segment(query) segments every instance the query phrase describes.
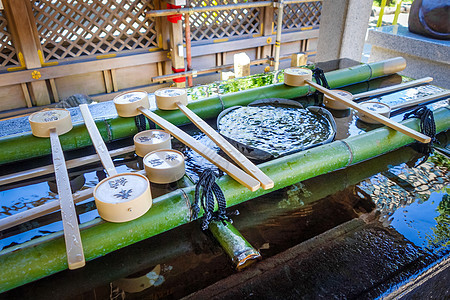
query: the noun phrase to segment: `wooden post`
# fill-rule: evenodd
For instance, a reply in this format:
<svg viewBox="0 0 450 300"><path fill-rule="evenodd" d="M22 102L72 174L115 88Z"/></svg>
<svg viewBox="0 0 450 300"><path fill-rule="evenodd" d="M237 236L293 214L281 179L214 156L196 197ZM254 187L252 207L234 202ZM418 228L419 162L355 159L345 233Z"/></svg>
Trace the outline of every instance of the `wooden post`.
<svg viewBox="0 0 450 300"><path fill-rule="evenodd" d="M262 47L261 54L261 58L266 58L268 55L269 57L273 56L272 51L272 44L271 46L272 40L268 38L272 35L273 35L274 17L274 9L271 5L270 7L264 7L263 29L263 36L268 36L267 45Z"/></svg>
<svg viewBox="0 0 450 300"><path fill-rule="evenodd" d="M185 71L184 57L183 36L182 20L178 20L177 23L170 23L170 43L171 53L172 69L174 73L181 72L177 70ZM174 78L175 86L178 87L185 87L186 85L185 80L177 82Z"/></svg>
<svg viewBox="0 0 450 300"><path fill-rule="evenodd" d="M283 2L276 2L278 11L277 14L277 28L275 45L274 50L274 70L278 71L279 67L279 60L281 48L281 37L282 33L283 21L284 6Z"/></svg>
<svg viewBox="0 0 450 300"><path fill-rule="evenodd" d="M158 47L164 50L169 50L169 41L170 37L169 30L169 23L166 17L155 17L156 25L157 39ZM171 62L167 61L163 61L160 63L158 63L158 74L164 75L171 74L170 66ZM155 9L166 9L168 4L160 0L154 0ZM168 57L170 58L169 53L168 52Z"/></svg>
<svg viewBox="0 0 450 300"><path fill-rule="evenodd" d="M172 15L165 17L157 18L159 23L158 34L158 46L166 50L170 49L168 56L171 60L172 73L184 72L185 70L184 56L182 15L178 14L179 15ZM156 1L156 7L163 9L173 9L180 8L182 7L169 4L161 0ZM186 87L185 77L179 79L174 79L175 87ZM169 63L165 63L164 70L165 68L165 75L170 73Z"/></svg>
<svg viewBox="0 0 450 300"><path fill-rule="evenodd" d="M156 23L157 39L158 47L164 50L168 50L169 48L169 37L170 39L169 31L169 27L167 18L163 17L159 17L155 18ZM155 5L155 9L165 9L167 8L166 3L161 0L156 0L154 1Z"/></svg>
<svg viewBox="0 0 450 300"><path fill-rule="evenodd" d="M12 35L17 53L22 53L25 63L26 68L30 70L42 67L38 52L41 51L40 43L31 6L31 2L27 0L6 0L4 2L6 18L8 19L9 29ZM30 71L30 86L31 88L30 93L34 103L39 106L50 104L50 95L45 81L38 79L41 77L39 71Z"/></svg>

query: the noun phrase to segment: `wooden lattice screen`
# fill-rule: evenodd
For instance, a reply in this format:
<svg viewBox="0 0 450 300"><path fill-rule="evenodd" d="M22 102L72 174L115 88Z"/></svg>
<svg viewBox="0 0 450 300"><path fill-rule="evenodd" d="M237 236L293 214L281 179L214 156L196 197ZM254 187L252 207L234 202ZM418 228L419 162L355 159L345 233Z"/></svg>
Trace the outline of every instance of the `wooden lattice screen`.
<svg viewBox="0 0 450 300"><path fill-rule="evenodd" d="M205 42L217 39L234 38L238 38L261 34L261 8L250 8L248 9L238 9L213 12L195 13L190 15L191 33L192 42L195 44L197 42ZM191 7L205 6L224 5L235 3L238 2L231 0L204 0L202 1L191 1L190 3Z"/></svg>
<svg viewBox="0 0 450 300"><path fill-rule="evenodd" d="M94 55L105 54L113 52L151 48L157 46L155 23L154 19L147 17L145 12L154 8L151 0L67 0L63 1L51 0L31 0L36 21L38 32L46 61Z"/></svg>
<svg viewBox="0 0 450 300"><path fill-rule="evenodd" d="M312 27L319 26L322 7L322 1L318 1L316 2L311 2L295 4L285 5L283 11L283 31L298 30L307 27ZM276 31L277 25L277 11L275 11L274 16L274 31Z"/></svg>
<svg viewBox="0 0 450 300"><path fill-rule="evenodd" d="M7 22L2 11L0 11L0 67L5 67L19 65L18 59L17 58L16 51L12 43L12 39L10 34L7 28Z"/></svg>

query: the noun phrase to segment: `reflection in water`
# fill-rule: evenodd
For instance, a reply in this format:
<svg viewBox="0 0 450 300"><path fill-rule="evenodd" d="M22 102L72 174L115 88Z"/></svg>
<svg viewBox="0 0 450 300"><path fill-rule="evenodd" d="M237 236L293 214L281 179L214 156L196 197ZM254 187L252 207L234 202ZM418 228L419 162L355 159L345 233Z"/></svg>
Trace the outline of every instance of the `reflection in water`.
<svg viewBox="0 0 450 300"><path fill-rule="evenodd" d="M46 182L30 185L19 188L8 190L0 191L1 206L0 213L0 219L11 215L18 212L24 211L30 208L36 207L50 201L57 199L57 195L55 193L51 192L49 186Z"/></svg>
<svg viewBox="0 0 450 300"><path fill-rule="evenodd" d="M161 285L165 281L164 276L160 275L161 271L161 264L156 265L151 271L146 273L143 275L135 277L128 277L119 279L113 282L113 286L117 286L121 291L129 293L138 293L143 291L153 286L157 286Z"/></svg>
<svg viewBox="0 0 450 300"><path fill-rule="evenodd" d="M450 224L448 192L450 180L448 166L448 159L439 154L435 154L427 162L415 167L409 167L404 163L398 166L392 167L387 171L377 174L362 182L359 186L369 194L376 204L381 214L381 219L386 225L393 227L416 245L433 252L448 251L450 234L448 229Z"/></svg>
<svg viewBox="0 0 450 300"><path fill-rule="evenodd" d="M439 250L444 248L450 246L450 200L449 191L447 188L447 193L443 195L441 200L437 208L437 212L440 214L435 218L434 218L437 223L432 229L433 231L433 235L427 236L428 243L430 248L438 249Z"/></svg>
<svg viewBox="0 0 450 300"><path fill-rule="evenodd" d="M449 199L448 194L437 192L433 192L427 201L423 202L419 200L394 212L390 219L390 225L416 245L426 249L432 252L448 251L450 249L444 249L449 246L450 240L449 230L450 222Z"/></svg>

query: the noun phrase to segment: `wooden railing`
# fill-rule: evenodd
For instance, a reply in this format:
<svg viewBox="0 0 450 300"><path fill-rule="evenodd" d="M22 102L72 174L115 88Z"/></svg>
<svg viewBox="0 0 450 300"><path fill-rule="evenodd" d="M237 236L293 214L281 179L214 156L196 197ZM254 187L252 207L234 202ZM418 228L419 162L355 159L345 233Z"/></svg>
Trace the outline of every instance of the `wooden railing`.
<svg viewBox="0 0 450 300"><path fill-rule="evenodd" d="M151 92L172 82L154 82L152 78L174 73L171 68L180 69L179 64L184 68L184 57L173 58L181 53L176 45L183 44L183 22L171 23L164 17L151 17L147 12L168 8L161 0L109 0L106 4L102 1L3 0L4 10L0 12L0 111L10 111L10 115L21 112L22 108L51 105L74 94L86 94L98 101L111 100L115 94L124 90L138 88ZM273 57L275 40L274 27L274 16L276 9L272 6L226 10L222 13L214 12L189 15L192 40L192 65L194 69L211 69L232 63L234 53L244 51L254 60ZM318 23L320 19L320 2L312 1L313 3L291 4L296 13L285 13L281 56L303 51L315 51L318 34ZM212 74L194 79L194 84L200 84L218 79L217 75ZM315 26L291 26L292 21L298 23L305 13L309 16L304 21ZM201 25L206 19L208 24L217 24L209 29ZM218 4L229 3L225 0L219 0ZM191 0L191 6L195 6L195 2Z"/></svg>

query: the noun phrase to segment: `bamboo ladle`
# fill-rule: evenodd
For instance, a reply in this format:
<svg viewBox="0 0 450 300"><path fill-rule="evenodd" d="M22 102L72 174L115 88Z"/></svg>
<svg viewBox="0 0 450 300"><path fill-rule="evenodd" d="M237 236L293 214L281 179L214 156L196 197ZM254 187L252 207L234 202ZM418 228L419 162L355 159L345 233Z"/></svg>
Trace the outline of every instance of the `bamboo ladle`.
<svg viewBox="0 0 450 300"><path fill-rule="evenodd" d="M389 118L392 111L398 109L410 107L431 101L433 100L450 96L450 91L444 91L439 93L420 98L415 100L409 101L404 102L396 105L390 106L384 103L379 102L371 101L360 103L360 105L370 107L369 109L373 110L382 115ZM365 117L364 113L358 112L357 114L361 121L372 124L379 124L379 122L375 120Z"/></svg>
<svg viewBox="0 0 450 300"><path fill-rule="evenodd" d="M72 129L72 124L70 114L66 109L52 109L37 112L29 116L29 120L33 135L40 137L50 137L52 156L56 180L62 219L68 265L69 269L76 269L85 266L85 260L75 205L73 200L68 173L61 144L59 140L59 135L66 133Z"/></svg>
<svg viewBox="0 0 450 300"><path fill-rule="evenodd" d="M285 84L293 86L302 86L309 85L326 95L364 114L374 120L408 136L422 143L430 143L431 138L410 128L372 111L354 102L343 97L337 93L331 90L329 90L312 81L312 71L305 68L287 68L284 74Z"/></svg>
<svg viewBox="0 0 450 300"><path fill-rule="evenodd" d="M396 91L402 90L419 85L433 81L433 77L425 77L420 79L414 80L396 85L391 86L377 89L353 95L353 99L357 99L362 98L376 96Z"/></svg>
<svg viewBox="0 0 450 300"><path fill-rule="evenodd" d="M97 153L109 177L104 179L98 183L93 192L96 205L99 215L104 219L111 222L125 222L136 219L146 213L152 205L152 200L149 180L143 175L131 172L118 174L116 170L107 148L97 128L90 112L87 104L81 104L79 107L83 117L87 129Z"/></svg>
<svg viewBox="0 0 450 300"><path fill-rule="evenodd" d="M156 103L158 108L162 110L173 110L180 109L191 121L230 157L235 162L244 170L259 181L263 189L267 190L273 188L274 182L264 173L247 158L202 119L186 106L188 102L186 92L184 89L164 88L159 90L155 91Z"/></svg>
<svg viewBox="0 0 450 300"><path fill-rule="evenodd" d="M141 113L178 139L182 143L191 148L220 169L229 175L234 179L252 191L256 191L260 186L260 182L237 167L219 155L213 150L207 147L171 123L154 113L148 109L149 105L147 94L146 92L135 91L135 92L126 93L115 97L113 101L119 116L126 117L137 116Z"/></svg>

